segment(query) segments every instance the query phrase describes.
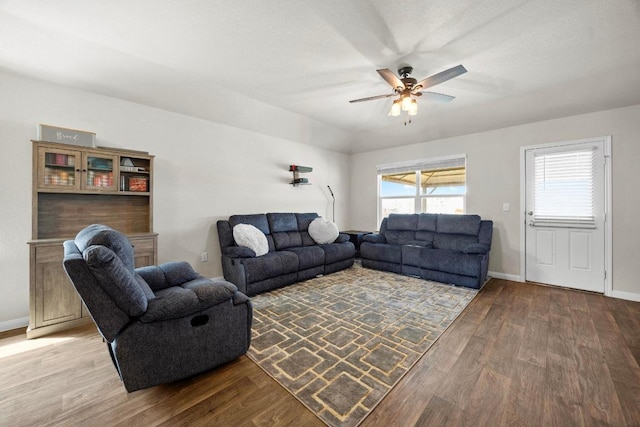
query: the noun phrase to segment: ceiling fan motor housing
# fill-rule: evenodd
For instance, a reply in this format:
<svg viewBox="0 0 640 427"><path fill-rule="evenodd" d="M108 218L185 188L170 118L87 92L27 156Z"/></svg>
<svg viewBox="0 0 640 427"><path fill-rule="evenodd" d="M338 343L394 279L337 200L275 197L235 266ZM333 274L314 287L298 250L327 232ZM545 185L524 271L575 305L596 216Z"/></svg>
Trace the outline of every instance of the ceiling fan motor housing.
<svg viewBox="0 0 640 427"><path fill-rule="evenodd" d="M405 66L398 69L398 74L403 77L407 77L408 76L412 73L413 69L411 66Z"/></svg>

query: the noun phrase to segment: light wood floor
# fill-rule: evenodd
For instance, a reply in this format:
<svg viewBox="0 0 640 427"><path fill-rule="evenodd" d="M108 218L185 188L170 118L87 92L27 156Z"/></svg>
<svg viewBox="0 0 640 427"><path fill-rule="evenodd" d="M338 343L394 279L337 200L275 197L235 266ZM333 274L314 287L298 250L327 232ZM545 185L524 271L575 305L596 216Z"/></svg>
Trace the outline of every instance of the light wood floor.
<svg viewBox="0 0 640 427"><path fill-rule="evenodd" d="M430 350L361 425L367 426L640 426L640 304L581 292L496 280L492 280ZM0 333L0 426L28 426L67 425L98 426L127 425L131 426L176 425L323 426L317 418L246 357L193 379L127 394L120 383L104 344L92 325L68 332L27 341L22 331Z"/></svg>

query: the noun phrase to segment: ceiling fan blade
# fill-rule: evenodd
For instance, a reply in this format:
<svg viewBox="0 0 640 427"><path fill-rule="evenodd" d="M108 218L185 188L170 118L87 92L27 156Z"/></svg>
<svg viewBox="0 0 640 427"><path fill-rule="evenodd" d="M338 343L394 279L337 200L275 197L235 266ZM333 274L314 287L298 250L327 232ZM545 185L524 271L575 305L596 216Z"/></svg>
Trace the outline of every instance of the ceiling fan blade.
<svg viewBox="0 0 640 427"><path fill-rule="evenodd" d="M367 101L378 99L391 97L396 96L398 95L394 93L390 94L380 95L374 96L358 99L348 101L351 103Z"/></svg>
<svg viewBox="0 0 640 427"><path fill-rule="evenodd" d="M426 78L414 85L414 88L420 90L428 88L442 83L458 76L467 72L466 67L460 65L451 68Z"/></svg>
<svg viewBox="0 0 640 427"><path fill-rule="evenodd" d="M432 92L422 92L422 94L421 99L425 99L429 101L444 102L449 102L456 98L455 97L450 95L440 93Z"/></svg>
<svg viewBox="0 0 640 427"><path fill-rule="evenodd" d="M388 83L395 89L401 90L405 88L405 86L398 76L396 76L393 72L388 69L380 69L376 70L384 80Z"/></svg>

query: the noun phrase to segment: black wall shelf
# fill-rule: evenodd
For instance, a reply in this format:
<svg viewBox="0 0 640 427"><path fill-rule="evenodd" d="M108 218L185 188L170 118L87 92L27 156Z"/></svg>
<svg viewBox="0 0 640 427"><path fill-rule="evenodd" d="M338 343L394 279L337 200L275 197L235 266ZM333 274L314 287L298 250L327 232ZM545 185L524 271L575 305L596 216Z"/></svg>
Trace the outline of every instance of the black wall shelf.
<svg viewBox="0 0 640 427"><path fill-rule="evenodd" d="M293 180L289 183L294 186L305 185L310 185L307 178L303 178L298 175L304 173L309 173L314 169L311 167L295 165L290 165L289 171L293 173Z"/></svg>

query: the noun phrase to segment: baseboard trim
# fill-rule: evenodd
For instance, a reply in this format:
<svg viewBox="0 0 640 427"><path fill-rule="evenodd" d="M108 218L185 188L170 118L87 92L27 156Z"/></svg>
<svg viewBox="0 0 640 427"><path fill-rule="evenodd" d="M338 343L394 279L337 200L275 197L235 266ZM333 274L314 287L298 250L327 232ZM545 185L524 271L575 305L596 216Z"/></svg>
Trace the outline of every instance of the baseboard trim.
<svg viewBox="0 0 640 427"><path fill-rule="evenodd" d="M608 296L615 298L627 300L636 302L640 302L640 294L636 293L621 291L612 290L610 295Z"/></svg>
<svg viewBox="0 0 640 427"><path fill-rule="evenodd" d="M495 272L489 271L487 274L489 277L499 279L512 281L521 282L521 280L520 276L497 272Z"/></svg>
<svg viewBox="0 0 640 427"><path fill-rule="evenodd" d="M29 317L23 317L25 318L20 318L6 321L0 322L0 332L3 332L24 327L27 327L29 322Z"/></svg>
<svg viewBox="0 0 640 427"><path fill-rule="evenodd" d="M604 296L606 296L621 299L637 302L640 302L640 294L631 292L619 291L614 290L609 294ZM521 276L489 271L487 275L492 278L512 281L519 282L523 282L520 277Z"/></svg>

